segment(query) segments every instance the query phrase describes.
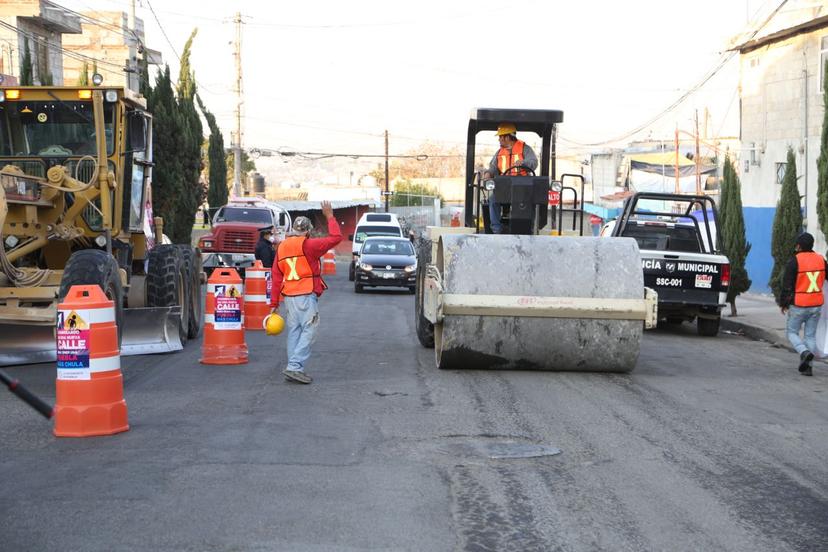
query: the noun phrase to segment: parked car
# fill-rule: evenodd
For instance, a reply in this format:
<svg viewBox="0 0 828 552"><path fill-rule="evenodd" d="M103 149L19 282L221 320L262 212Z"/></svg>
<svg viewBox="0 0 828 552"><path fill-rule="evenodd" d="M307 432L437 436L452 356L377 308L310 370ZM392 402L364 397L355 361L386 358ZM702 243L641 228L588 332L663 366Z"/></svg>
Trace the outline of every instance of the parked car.
<svg viewBox="0 0 828 552"><path fill-rule="evenodd" d="M355 276L355 269L360 250L365 239L372 236L386 236L403 237L402 230L397 215L393 213L364 213L356 225L355 234L348 236L352 243L352 258L349 268L349 280L354 282Z"/></svg>
<svg viewBox="0 0 828 552"><path fill-rule="evenodd" d="M366 286L389 287L404 287L414 294L416 283L416 255L412 244L408 239L397 237L378 236L366 238L362 244L355 267L355 293L361 293Z"/></svg>

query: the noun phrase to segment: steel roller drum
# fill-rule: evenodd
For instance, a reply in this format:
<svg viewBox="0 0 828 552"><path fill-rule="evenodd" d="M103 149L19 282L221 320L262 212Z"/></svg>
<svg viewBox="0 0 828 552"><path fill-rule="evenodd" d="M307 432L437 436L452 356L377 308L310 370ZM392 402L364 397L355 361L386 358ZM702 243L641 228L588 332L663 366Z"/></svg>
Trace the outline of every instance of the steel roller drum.
<svg viewBox="0 0 828 552"><path fill-rule="evenodd" d="M611 299L642 299L644 295L643 273L637 243L631 238L611 238L493 235L442 235L438 246L436 264L442 276L444 294L498 295L517 296L516 304L529 304L537 297L589 298L608 299L603 304L611 305ZM446 314L441 324L435 324L435 350L439 368L479 368L611 372L629 372L636 366L644 324L639 320L633 320L454 314Z"/></svg>

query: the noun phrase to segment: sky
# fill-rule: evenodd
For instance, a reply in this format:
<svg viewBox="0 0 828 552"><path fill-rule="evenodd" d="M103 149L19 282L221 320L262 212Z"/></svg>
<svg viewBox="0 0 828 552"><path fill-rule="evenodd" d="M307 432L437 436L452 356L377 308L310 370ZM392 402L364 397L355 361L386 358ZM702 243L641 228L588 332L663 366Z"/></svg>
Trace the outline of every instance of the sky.
<svg viewBox="0 0 828 552"><path fill-rule="evenodd" d="M738 55L733 56L714 76L676 108L631 137L628 132L648 122L701 81L720 63L735 37L778 5L780 0L695 0L691 2L644 0L521 0L505 3L494 0L458 1L356 0L252 1L137 0L137 16L144 20L148 46L159 51L177 76L181 49L193 27L199 27L191 58L203 100L216 115L228 145L234 124L234 12L242 13L242 49L244 92L244 147L318 152L382 154L384 130L388 130L391 154L409 152L427 140L455 147L464 144L469 113L473 107L547 108L564 110L564 122L560 127L559 153L577 156L636 138L672 139L676 127L692 132L694 112L709 112L708 136L738 136ZM129 0L55 0L76 11L129 10Z"/></svg>

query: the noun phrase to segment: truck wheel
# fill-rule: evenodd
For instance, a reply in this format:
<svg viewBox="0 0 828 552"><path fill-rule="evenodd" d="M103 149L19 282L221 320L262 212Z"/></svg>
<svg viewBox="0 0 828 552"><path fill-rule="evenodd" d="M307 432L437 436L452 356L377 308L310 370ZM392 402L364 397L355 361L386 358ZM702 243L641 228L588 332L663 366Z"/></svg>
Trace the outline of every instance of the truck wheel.
<svg viewBox="0 0 828 552"><path fill-rule="evenodd" d="M432 323L423 316L424 289L425 273L427 266L431 261L431 240L421 239L418 245L417 256L417 272L415 298L415 326L418 339L422 346L429 348L434 348L434 328Z"/></svg>
<svg viewBox="0 0 828 552"><path fill-rule="evenodd" d="M188 335L189 317L189 291L190 283L181 251L177 245L166 244L157 246L148 253L148 265L146 281L147 305L151 307L163 307L180 306L181 310L178 322L180 339L182 343L186 343Z"/></svg>
<svg viewBox="0 0 828 552"><path fill-rule="evenodd" d="M355 264L352 260L349 266L349 281L355 281Z"/></svg>
<svg viewBox="0 0 828 552"><path fill-rule="evenodd" d="M119 348L122 341L124 317L123 302L123 288L117 262L114 257L101 250L93 249L75 251L69 259L64 269L59 289L59 301L63 301L72 286L79 285L99 285L107 297L113 301L118 334L118 342Z"/></svg>
<svg viewBox="0 0 828 552"><path fill-rule="evenodd" d="M189 300L188 339L195 339L199 334L201 329L203 317L202 314L202 301L201 270L202 272L200 250L184 245L178 245L181 251L186 273L190 282L189 291Z"/></svg>
<svg viewBox="0 0 828 552"><path fill-rule="evenodd" d="M713 319L703 318L699 317L697 320L697 332L699 336L713 337L718 334L720 323L720 317Z"/></svg>

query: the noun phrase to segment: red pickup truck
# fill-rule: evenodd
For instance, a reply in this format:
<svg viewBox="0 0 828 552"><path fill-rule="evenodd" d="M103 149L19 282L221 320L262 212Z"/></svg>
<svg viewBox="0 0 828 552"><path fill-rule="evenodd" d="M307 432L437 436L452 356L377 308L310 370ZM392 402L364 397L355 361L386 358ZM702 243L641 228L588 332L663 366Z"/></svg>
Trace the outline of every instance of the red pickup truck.
<svg viewBox="0 0 828 552"><path fill-rule="evenodd" d="M242 271L253 264L255 260L254 253L260 230L265 227L274 226L278 241L290 229L290 217L286 210L276 204L262 201L254 203L232 202L220 208L213 217L211 232L199 239L199 247L202 252L203 266L209 275L217 267L232 267Z"/></svg>

